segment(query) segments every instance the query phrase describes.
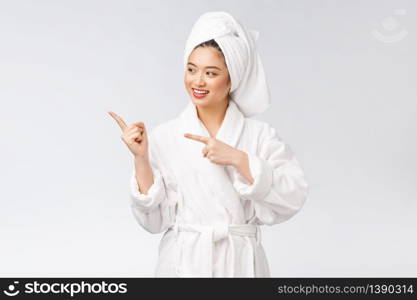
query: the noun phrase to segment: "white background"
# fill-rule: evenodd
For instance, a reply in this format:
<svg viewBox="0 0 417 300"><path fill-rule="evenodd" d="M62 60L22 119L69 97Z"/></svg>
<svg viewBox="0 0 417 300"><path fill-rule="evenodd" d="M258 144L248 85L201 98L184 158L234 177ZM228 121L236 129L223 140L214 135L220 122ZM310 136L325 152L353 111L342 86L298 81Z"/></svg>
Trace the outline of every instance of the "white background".
<svg viewBox="0 0 417 300"><path fill-rule="evenodd" d="M417 181L417 58L417 5L415 1L241 1L115 1L0 1L0 99L1 103L0 232L0 276L99 276L152 277L156 265L160 235L152 235L139 226L130 210L128 185L132 164L132 156L120 138L120 129L107 113L110 109L122 116L128 123L143 121L149 129L178 115L190 99L183 86L183 52L186 39L194 22L203 12L221 10L229 12L248 28L260 30L259 49L267 74L272 97L272 109L256 118L269 122L292 148L303 167L310 185L310 195L303 209L287 222L263 229L263 242L270 264L272 276L417 276Z"/></svg>

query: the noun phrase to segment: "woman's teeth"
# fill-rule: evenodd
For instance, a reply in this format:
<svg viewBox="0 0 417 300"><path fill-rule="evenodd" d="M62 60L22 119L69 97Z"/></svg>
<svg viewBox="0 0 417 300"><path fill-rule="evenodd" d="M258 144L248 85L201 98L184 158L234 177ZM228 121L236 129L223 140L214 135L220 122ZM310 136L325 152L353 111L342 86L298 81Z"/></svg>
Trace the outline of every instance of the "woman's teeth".
<svg viewBox="0 0 417 300"><path fill-rule="evenodd" d="M208 91L200 90L193 89L193 91L199 94L208 94Z"/></svg>

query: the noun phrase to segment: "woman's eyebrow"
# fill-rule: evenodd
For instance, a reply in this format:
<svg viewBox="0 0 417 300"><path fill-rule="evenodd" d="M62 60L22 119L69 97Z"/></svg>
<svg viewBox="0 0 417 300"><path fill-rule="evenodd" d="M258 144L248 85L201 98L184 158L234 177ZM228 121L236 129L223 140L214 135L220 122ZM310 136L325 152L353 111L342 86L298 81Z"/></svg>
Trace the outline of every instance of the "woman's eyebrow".
<svg viewBox="0 0 417 300"><path fill-rule="evenodd" d="M215 66L207 66L204 68L214 68L220 70L221 70L219 67ZM190 62L187 63L191 65L192 65L196 67L198 67L196 65Z"/></svg>

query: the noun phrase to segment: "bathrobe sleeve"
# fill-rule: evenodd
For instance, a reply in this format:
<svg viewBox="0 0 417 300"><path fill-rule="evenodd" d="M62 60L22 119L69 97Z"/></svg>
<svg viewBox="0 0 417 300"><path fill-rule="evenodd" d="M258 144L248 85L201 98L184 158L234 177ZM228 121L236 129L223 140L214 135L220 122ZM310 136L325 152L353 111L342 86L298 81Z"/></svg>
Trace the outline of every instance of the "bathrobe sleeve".
<svg viewBox="0 0 417 300"><path fill-rule="evenodd" d="M160 164L158 148L155 138L154 130L149 136L149 159L154 178L154 182L148 190L147 194L142 194L136 180L136 174L134 166L130 181L130 193L131 207L135 218L142 227L151 233L161 233L170 227L175 222L176 202L174 197L168 197L170 191L165 182L165 180L162 174L162 165Z"/></svg>
<svg viewBox="0 0 417 300"><path fill-rule="evenodd" d="M271 225L285 221L297 213L301 208L305 202L308 192L308 185L305 179L304 173L300 165L291 149L277 134L275 129L266 123L259 141L257 154L248 153L249 163L249 167L254 181L251 185L237 170L233 168L233 186L244 200L251 201L253 206L255 215L258 223Z"/></svg>

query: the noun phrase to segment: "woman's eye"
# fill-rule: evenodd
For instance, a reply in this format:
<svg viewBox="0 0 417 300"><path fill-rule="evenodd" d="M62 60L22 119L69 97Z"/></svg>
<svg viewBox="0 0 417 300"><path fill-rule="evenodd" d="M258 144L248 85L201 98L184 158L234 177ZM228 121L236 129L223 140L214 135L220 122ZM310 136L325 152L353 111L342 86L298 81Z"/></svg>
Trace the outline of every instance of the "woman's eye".
<svg viewBox="0 0 417 300"><path fill-rule="evenodd" d="M207 74L211 73L212 75L216 75L216 73L211 72L207 72Z"/></svg>
<svg viewBox="0 0 417 300"><path fill-rule="evenodd" d="M194 69L188 68L188 71L192 72L193 70Z"/></svg>

